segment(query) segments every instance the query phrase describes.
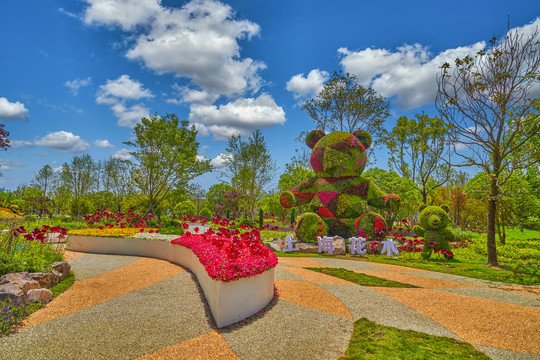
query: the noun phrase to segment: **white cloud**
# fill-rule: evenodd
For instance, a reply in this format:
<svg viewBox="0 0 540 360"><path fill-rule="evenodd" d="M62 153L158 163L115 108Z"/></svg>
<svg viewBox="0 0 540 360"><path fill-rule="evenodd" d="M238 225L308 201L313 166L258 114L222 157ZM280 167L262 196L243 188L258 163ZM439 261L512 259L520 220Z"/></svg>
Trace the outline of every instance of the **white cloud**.
<svg viewBox="0 0 540 360"><path fill-rule="evenodd" d="M173 87L178 95L180 99L167 99L167 102L177 104L188 103L211 104L216 101L220 96L216 94L211 94L203 90L198 90L192 89L186 86L180 86L176 83Z"/></svg>
<svg viewBox="0 0 540 360"><path fill-rule="evenodd" d="M61 7L59 8L58 9L59 12L68 16L72 18L78 18L78 16L74 13L68 11Z"/></svg>
<svg viewBox="0 0 540 360"><path fill-rule="evenodd" d="M328 72L319 70L320 69L311 70L307 77L304 77L304 73L295 75L287 82L286 87L287 90L294 93L295 100L296 99L314 98L323 88L325 83L329 78Z"/></svg>
<svg viewBox="0 0 540 360"><path fill-rule="evenodd" d="M111 156L113 158L123 160L129 160L133 157L132 156L127 149L123 148L119 150Z"/></svg>
<svg viewBox="0 0 540 360"><path fill-rule="evenodd" d="M119 26L125 30L129 30L133 28L137 25L146 23L161 9L160 0L139 0L135 1L131 0L87 0L89 7L85 10L84 20L87 24L96 23Z"/></svg>
<svg viewBox="0 0 540 360"><path fill-rule="evenodd" d="M136 40L126 54L129 59L142 61L146 66L160 73L170 73L190 79L193 84L212 96L224 95L229 96L241 95L248 91L257 92L262 84L258 72L266 67L263 63L249 58L241 58L238 40L253 37L261 31L258 25L246 20L236 20L234 12L230 6L214 0L192 0L180 8L169 8L161 6L158 0L131 1L127 0L86 0L91 5L86 9L85 18L86 23L99 23L109 25L118 25L127 31L132 31L138 25L146 25L137 29L142 30L132 33Z"/></svg>
<svg viewBox="0 0 540 360"><path fill-rule="evenodd" d="M128 108L121 103L117 103L111 107L115 115L118 119L117 126L125 127L129 127L133 128L139 120L140 121L144 117L149 118L149 109L140 104L134 105Z"/></svg>
<svg viewBox="0 0 540 360"><path fill-rule="evenodd" d="M21 167L22 165L21 163L10 160L2 159L0 159L0 170L8 170L12 168L13 167Z"/></svg>
<svg viewBox="0 0 540 360"><path fill-rule="evenodd" d="M191 111L189 117L191 123L205 125L217 140L224 140L233 135L241 134L245 135L256 129L267 128L277 124L283 124L285 121L285 113L282 108L278 106L270 95L266 94L262 94L256 98L240 98L226 104L217 106L192 104L190 108Z"/></svg>
<svg viewBox="0 0 540 360"><path fill-rule="evenodd" d="M99 87L96 100L98 104L109 104L114 114L118 119L117 126L125 127L129 127L133 128L141 118L149 116L149 109L142 104L137 104L126 107L126 101L131 100L137 100L143 98L153 97L154 95L139 82L135 80L130 79L129 75L123 75L115 80L107 80L106 84Z"/></svg>
<svg viewBox="0 0 540 360"><path fill-rule="evenodd" d="M67 81L63 84L69 88L73 95L78 95L78 90L82 87L84 87L90 85L91 81L91 77L89 77L85 79L77 79L79 78L69 81Z"/></svg>
<svg viewBox="0 0 540 360"><path fill-rule="evenodd" d="M114 145L109 142L109 141L105 139L106 140L96 140L93 142L95 146L102 148L114 148Z"/></svg>
<svg viewBox="0 0 540 360"><path fill-rule="evenodd" d="M0 119L7 120L28 120L28 111L22 103L18 102L12 103L8 101L6 97L0 97Z"/></svg>
<svg viewBox="0 0 540 360"><path fill-rule="evenodd" d="M153 95L148 89L144 89L141 83L136 80L131 80L129 75L121 75L117 80L107 80L107 84L99 86L97 101L99 103L111 104L111 102L117 102L114 98L129 99L133 99L137 100L141 98L153 97Z"/></svg>
<svg viewBox="0 0 540 360"><path fill-rule="evenodd" d="M346 72L356 75L363 86L370 86L378 93L388 98L396 96L396 102L404 109L414 108L429 103L434 102L437 90L436 77L440 70L440 66L447 62L451 63L457 58L462 58L468 55L473 55L485 48L485 42L478 42L472 45L445 50L433 58L427 48L419 44L401 46L394 52L384 49L367 49L360 51L351 51L346 48L341 48L337 51L342 55L341 64Z"/></svg>
<svg viewBox="0 0 540 360"><path fill-rule="evenodd" d="M210 163L216 170L223 169L226 165L226 156L228 156L224 153L221 153L210 161Z"/></svg>
<svg viewBox="0 0 540 360"><path fill-rule="evenodd" d="M90 146L89 143L79 138L81 137L70 132L62 131L57 131L59 132L50 133L41 138L36 139L32 141L20 140L16 140L12 141L12 148L19 148L23 146L40 146L55 149L61 152L81 153L88 150Z"/></svg>

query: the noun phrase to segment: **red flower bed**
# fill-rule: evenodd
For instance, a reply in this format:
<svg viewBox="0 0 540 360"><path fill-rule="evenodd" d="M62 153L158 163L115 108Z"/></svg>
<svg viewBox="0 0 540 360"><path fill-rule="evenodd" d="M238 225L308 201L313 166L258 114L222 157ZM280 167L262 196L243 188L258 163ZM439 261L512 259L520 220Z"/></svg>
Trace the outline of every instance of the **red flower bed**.
<svg viewBox="0 0 540 360"><path fill-rule="evenodd" d="M278 261L277 256L262 244L258 230L254 230L240 234L239 230L232 230L221 228L216 234L211 228L205 234L192 234L188 232L178 238L171 241L171 243L185 246L193 251L212 279L227 282L257 275L276 266Z"/></svg>

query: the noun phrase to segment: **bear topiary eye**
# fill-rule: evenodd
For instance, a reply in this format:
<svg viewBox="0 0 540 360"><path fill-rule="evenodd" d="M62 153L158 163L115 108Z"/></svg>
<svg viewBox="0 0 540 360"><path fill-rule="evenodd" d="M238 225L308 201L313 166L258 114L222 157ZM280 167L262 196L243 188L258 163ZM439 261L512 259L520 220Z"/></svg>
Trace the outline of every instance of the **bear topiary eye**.
<svg viewBox="0 0 540 360"><path fill-rule="evenodd" d="M306 137L306 145L311 148L313 149L317 142L321 139L326 135L324 131L319 129L310 132Z"/></svg>
<svg viewBox="0 0 540 360"><path fill-rule="evenodd" d="M352 133L360 142L364 147L366 149L370 147L372 143L372 139L370 134L367 131L363 130L357 130Z"/></svg>

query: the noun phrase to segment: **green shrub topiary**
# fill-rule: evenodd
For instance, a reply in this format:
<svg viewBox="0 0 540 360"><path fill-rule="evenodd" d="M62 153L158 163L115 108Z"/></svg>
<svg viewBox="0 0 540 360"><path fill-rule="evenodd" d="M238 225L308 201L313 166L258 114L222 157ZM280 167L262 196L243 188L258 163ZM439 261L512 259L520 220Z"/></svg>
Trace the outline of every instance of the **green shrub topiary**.
<svg viewBox="0 0 540 360"><path fill-rule="evenodd" d="M422 254L421 254L424 259L428 259L431 255L433 251L442 253L446 259L453 259L453 254L450 249L449 242L454 240L454 235L447 227L450 223L448 215L449 207L445 204L441 206L427 206L423 205L419 208L421 212L419 218L420 225L414 226L413 231L418 235L424 237L424 242Z"/></svg>
<svg viewBox="0 0 540 360"><path fill-rule="evenodd" d="M297 219L297 226L295 234L297 238L306 241L306 242L317 243L317 237L327 235L328 231L328 226L317 214L313 213L307 213L300 215Z"/></svg>
<svg viewBox="0 0 540 360"><path fill-rule="evenodd" d="M388 195L384 194L372 181L361 176L367 161L366 149L370 146L372 141L369 133L361 130L354 131L352 134L340 131L326 134L321 130L313 130L306 136L306 143L312 150L310 162L315 173L314 177L307 178L291 190L283 192L280 196L280 202L282 206L289 208L309 203L313 211L309 217L301 217L304 221L297 220L297 236L302 240L312 242L316 241L316 231L312 229L315 219L321 219L325 224L325 231L320 235L339 235L345 238L358 235L379 240L386 234L387 226L382 216L369 210L369 206L386 211L394 212L398 210L401 202L400 197L394 194Z"/></svg>

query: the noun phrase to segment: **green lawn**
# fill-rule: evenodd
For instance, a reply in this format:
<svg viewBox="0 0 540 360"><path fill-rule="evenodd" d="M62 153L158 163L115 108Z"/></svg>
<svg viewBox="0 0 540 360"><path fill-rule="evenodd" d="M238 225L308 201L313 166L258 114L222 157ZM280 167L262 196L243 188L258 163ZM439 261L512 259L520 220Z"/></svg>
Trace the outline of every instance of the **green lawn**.
<svg viewBox="0 0 540 360"><path fill-rule="evenodd" d="M395 281L388 280L377 277L351 271L346 269L340 268L307 268L307 269L343 279L363 286L384 287L416 288L412 285L402 283Z"/></svg>
<svg viewBox="0 0 540 360"><path fill-rule="evenodd" d="M408 330L403 330L391 327L380 325L365 318L361 318L354 323L354 331L344 356L338 359L342 360L365 359L380 360L405 359L409 360L432 359L450 360L459 359L476 359L489 360L490 358L482 353L473 348L470 344L447 337L434 336L419 332Z"/></svg>

